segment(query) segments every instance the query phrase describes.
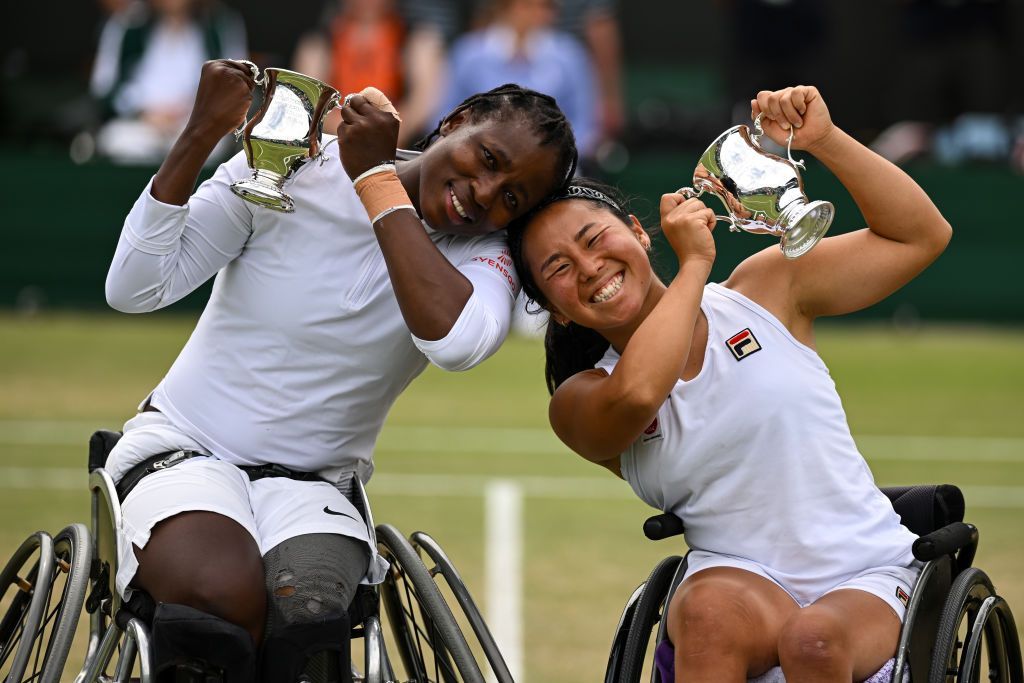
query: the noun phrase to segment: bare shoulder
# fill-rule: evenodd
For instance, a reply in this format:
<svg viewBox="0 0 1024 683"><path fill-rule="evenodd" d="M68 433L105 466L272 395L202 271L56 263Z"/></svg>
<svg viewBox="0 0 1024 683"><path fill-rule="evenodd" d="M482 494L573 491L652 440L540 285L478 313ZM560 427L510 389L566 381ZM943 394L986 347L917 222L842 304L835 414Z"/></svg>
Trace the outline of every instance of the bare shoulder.
<svg viewBox="0 0 1024 683"><path fill-rule="evenodd" d="M586 394L601 382L610 376L608 372L600 368L595 368L579 372L565 380L555 391L551 400L552 419L554 419L554 411L563 405L567 407L577 400L584 398Z"/></svg>
<svg viewBox="0 0 1024 683"><path fill-rule="evenodd" d="M794 284L798 270L793 260L785 258L778 246L773 244L747 258L738 265L722 285L744 296L764 308L782 323L799 341L813 347L813 319L803 314L797 305L794 294Z"/></svg>

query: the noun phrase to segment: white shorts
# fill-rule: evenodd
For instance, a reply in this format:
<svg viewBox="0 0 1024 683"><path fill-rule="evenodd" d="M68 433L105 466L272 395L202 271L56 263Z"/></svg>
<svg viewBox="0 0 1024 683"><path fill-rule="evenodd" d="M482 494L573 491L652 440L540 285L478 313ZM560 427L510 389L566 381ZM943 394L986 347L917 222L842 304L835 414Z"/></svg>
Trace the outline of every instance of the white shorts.
<svg viewBox="0 0 1024 683"><path fill-rule="evenodd" d="M838 590L854 589L864 591L880 598L892 608L902 623L906 610L906 604L923 565L916 560L908 566L887 566L870 568L837 583L822 583L814 589L798 591L775 578L768 569L752 561L737 557L692 549L686 557L687 569L684 580L701 570L717 567L732 567L751 572L770 581L784 590L801 607L807 607L825 595Z"/></svg>
<svg viewBox="0 0 1024 683"><path fill-rule="evenodd" d="M209 511L229 517L245 528L256 542L262 555L287 539L304 534L327 533L343 535L363 540L370 546L371 562L362 583L380 583L388 564L377 554L371 531L352 503L332 484L319 481L298 481L284 477L266 478L251 482L244 471L213 456L196 456L144 477L121 504L122 522L118 535L118 565L116 577L116 588L123 597L138 568L133 546L144 548L156 524L175 515L190 511ZM146 451L139 445L147 440L147 428L157 423L164 432L170 427L166 417L158 413L144 413L145 419L128 421L122 453ZM169 450L165 443L152 454Z"/></svg>

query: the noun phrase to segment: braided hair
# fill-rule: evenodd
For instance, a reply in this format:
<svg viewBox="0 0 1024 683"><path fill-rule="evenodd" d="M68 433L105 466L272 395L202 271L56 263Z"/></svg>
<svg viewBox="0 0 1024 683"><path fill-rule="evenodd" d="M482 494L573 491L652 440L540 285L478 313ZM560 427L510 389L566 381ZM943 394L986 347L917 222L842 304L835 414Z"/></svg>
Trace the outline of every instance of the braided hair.
<svg viewBox="0 0 1024 683"><path fill-rule="evenodd" d="M540 139L540 146L558 146L557 161L559 188L565 185L574 175L578 162L578 153L570 124L553 97L515 84L506 84L490 90L470 96L439 122L437 127L414 145L415 149L422 151L431 145L440 135L441 126L454 116L464 113L470 123L490 119L505 123L516 117L527 122Z"/></svg>
<svg viewBox="0 0 1024 683"><path fill-rule="evenodd" d="M524 236L529 225L540 212L557 202L574 199L588 202L599 208L607 210L628 225L632 222L623 199L617 190L596 180L584 178L576 178L563 190L552 195L548 199L508 226L508 245L516 269L520 277L524 293L530 301L545 309L550 309L550 304L540 290L524 257L523 250ZM550 395L563 382L576 373L593 368L608 350L610 344L602 335L595 331L571 321L564 325L549 319L545 336L545 379Z"/></svg>

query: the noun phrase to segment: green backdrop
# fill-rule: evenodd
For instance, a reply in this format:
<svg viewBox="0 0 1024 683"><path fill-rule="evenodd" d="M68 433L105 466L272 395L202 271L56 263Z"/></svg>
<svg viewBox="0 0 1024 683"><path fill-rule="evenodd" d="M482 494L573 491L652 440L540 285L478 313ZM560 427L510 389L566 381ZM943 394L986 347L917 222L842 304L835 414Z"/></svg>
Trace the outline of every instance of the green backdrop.
<svg viewBox="0 0 1024 683"><path fill-rule="evenodd" d="M124 217L155 169L118 167L99 163L77 166L56 153L29 154L13 149L0 151L8 198L2 226L3 269L0 273L0 308L104 308L103 282ZM936 264L904 289L859 316L880 318L1024 322L1024 287L1018 274L1024 243L1021 221L1009 200L1024 193L1024 178L1001 168L980 167L958 168L918 165L907 169L926 188L955 229L954 241ZM657 196L687 184L699 152L636 154L616 181L634 199L633 208L649 224L657 221ZM863 221L848 194L826 170L810 161L804 182L810 197L836 203L837 215L831 234L862 227ZM712 278L721 280L746 255L770 243L767 236L728 233L723 227L718 234L719 258ZM208 290L204 288L173 307L179 310L201 308ZM671 257L662 264L671 272Z"/></svg>

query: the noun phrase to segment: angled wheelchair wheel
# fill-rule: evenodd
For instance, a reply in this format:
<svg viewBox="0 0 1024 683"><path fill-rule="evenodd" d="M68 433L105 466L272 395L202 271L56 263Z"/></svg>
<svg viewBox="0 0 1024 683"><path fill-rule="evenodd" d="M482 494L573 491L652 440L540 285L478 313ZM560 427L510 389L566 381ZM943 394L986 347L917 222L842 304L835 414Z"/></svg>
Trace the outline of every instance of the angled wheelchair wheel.
<svg viewBox="0 0 1024 683"><path fill-rule="evenodd" d="M972 683L983 680L1001 683L1020 683L1022 679L1019 644L1014 620L1007 604L997 595L987 575L979 569L971 567L960 573L954 580L941 615L928 683Z"/></svg>
<svg viewBox="0 0 1024 683"><path fill-rule="evenodd" d="M604 683L615 683L620 677L626 642L628 638L629 628L639 599L643 591L645 584L641 584L633 592L627 602L617 623L610 651L604 679Z"/></svg>
<svg viewBox="0 0 1024 683"><path fill-rule="evenodd" d="M18 683L36 679L43 663L43 652L37 647L39 631L48 608L54 563L54 541L47 533L40 531L28 537L12 556L0 574L0 609L2 613L0 620L0 679L6 683Z"/></svg>
<svg viewBox="0 0 1024 683"><path fill-rule="evenodd" d="M452 613L423 563L409 542L391 525L379 525L376 529L379 552L391 565L380 590L384 610L398 653L397 661L392 662L393 667L401 667L395 680L423 683L483 683L484 679L463 635L459 629Z"/></svg>
<svg viewBox="0 0 1024 683"><path fill-rule="evenodd" d="M667 606L670 588L682 561L682 557L670 556L659 563L643 585L635 606L623 649L620 671L617 679L618 683L639 683L642 675L652 634L657 630Z"/></svg>
<svg viewBox="0 0 1024 683"><path fill-rule="evenodd" d="M460 609L472 629L488 663L494 680L498 683L514 683L511 674L496 642L459 573L450 559L437 542L425 532L414 532L410 539L414 547L427 557L427 564L430 575L439 581L443 581L455 599Z"/></svg>
<svg viewBox="0 0 1024 683"><path fill-rule="evenodd" d="M54 562L49 596L43 622L40 626L37 646L43 648L43 667L39 683L58 683L61 679L82 611L88 587L91 564L91 542L87 528L81 524L71 524L54 537Z"/></svg>

